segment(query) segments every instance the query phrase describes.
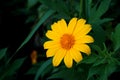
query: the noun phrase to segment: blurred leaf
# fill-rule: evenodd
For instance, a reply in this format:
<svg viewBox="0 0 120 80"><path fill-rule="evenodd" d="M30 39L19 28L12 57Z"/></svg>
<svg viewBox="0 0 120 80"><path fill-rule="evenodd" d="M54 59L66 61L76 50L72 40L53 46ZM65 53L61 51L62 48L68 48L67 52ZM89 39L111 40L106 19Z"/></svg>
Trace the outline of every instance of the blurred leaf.
<svg viewBox="0 0 120 80"><path fill-rule="evenodd" d="M28 2L27 3L27 7L30 8L35 5L38 1L39 0L27 0Z"/></svg>
<svg viewBox="0 0 120 80"><path fill-rule="evenodd" d="M0 59L2 59L5 55L7 51L7 48L2 48L4 49L0 49Z"/></svg>
<svg viewBox="0 0 120 80"><path fill-rule="evenodd" d="M24 74L28 75L32 74L36 74L37 71L39 67L40 66L44 63L42 61L36 64L32 64L34 65Z"/></svg>
<svg viewBox="0 0 120 80"><path fill-rule="evenodd" d="M41 77L42 79L46 74L50 74L53 68L53 65L48 65L50 66L46 67L46 69L42 72Z"/></svg>
<svg viewBox="0 0 120 80"><path fill-rule="evenodd" d="M109 7L111 0L102 0L99 7L98 8L96 12L95 18L96 17L101 17L109 8Z"/></svg>
<svg viewBox="0 0 120 80"><path fill-rule="evenodd" d="M81 75L80 77L80 72L78 72L72 68L70 69L64 69L52 74L51 76L47 78L49 80L56 79L69 80L80 80L78 79L85 80L81 78L83 77Z"/></svg>
<svg viewBox="0 0 120 80"><path fill-rule="evenodd" d="M80 63L84 63L89 64L93 63L97 60L98 56L93 53L94 54L92 54L89 56L83 59Z"/></svg>
<svg viewBox="0 0 120 80"><path fill-rule="evenodd" d="M47 10L48 12L48 8L44 5L42 4L38 7L37 12L38 10L38 17L41 18L46 12Z"/></svg>
<svg viewBox="0 0 120 80"><path fill-rule="evenodd" d="M30 68L27 72L26 75L35 74L36 73L38 68L34 67Z"/></svg>
<svg viewBox="0 0 120 80"><path fill-rule="evenodd" d="M95 49L98 54L98 57L92 66L89 71L88 78L88 80L92 77L96 76L97 79L95 80L107 80L108 76L113 72L116 70L117 65L119 65L119 63L116 59L111 56L111 53L109 53L107 48L106 47L104 43L104 47L103 50L98 46L97 45L93 45L92 48Z"/></svg>
<svg viewBox="0 0 120 80"><path fill-rule="evenodd" d="M49 64L50 66L52 62L51 63L52 59L48 59L50 60L45 61L39 68L35 76L35 80L38 80L39 78L46 69L48 66L49 68Z"/></svg>
<svg viewBox="0 0 120 80"><path fill-rule="evenodd" d="M93 34L94 32L93 36L95 40L94 44L98 45L99 47L103 47L103 43L105 42L105 36L106 38L105 32L100 25L94 24L92 25L93 29Z"/></svg>
<svg viewBox="0 0 120 80"><path fill-rule="evenodd" d="M97 78L96 80L107 80L108 76L113 72L115 71L116 67L117 66L113 63L109 64L106 63L106 64L95 66L91 67L88 74L88 80L92 77L96 75L97 76L100 76L98 77Z"/></svg>
<svg viewBox="0 0 120 80"><path fill-rule="evenodd" d="M84 0L85 2L85 13L87 21L88 21L90 16L90 12L91 2L93 1L89 0Z"/></svg>
<svg viewBox="0 0 120 80"><path fill-rule="evenodd" d="M6 76L11 76L16 73L15 72L15 71L20 68L25 59L26 58L23 58L15 60L12 64L7 66L6 70L3 71L3 74L0 75L0 80L4 80L4 78L8 77Z"/></svg>
<svg viewBox="0 0 120 80"><path fill-rule="evenodd" d="M104 66L94 66L96 67L91 67L89 71L87 80L88 80L93 76L98 74L101 70L101 68L102 70Z"/></svg>
<svg viewBox="0 0 120 80"><path fill-rule="evenodd" d="M111 18L104 18L102 19L98 19L92 22L90 21L91 24L95 24L99 25L104 23L107 22L114 20Z"/></svg>
<svg viewBox="0 0 120 80"><path fill-rule="evenodd" d="M20 49L31 39L34 34L38 29L44 22L44 21L48 19L48 17L49 17L55 12L53 10L50 10L46 11L46 12L40 19L37 24L34 25L32 30L30 32L26 38L16 51L16 52L20 50L18 49Z"/></svg>
<svg viewBox="0 0 120 80"><path fill-rule="evenodd" d="M49 3L49 0L39 0L41 3L45 5L49 8L54 10L58 12L58 14L61 14L69 17L70 14L69 9L67 6L65 1L61 0L51 0Z"/></svg>
<svg viewBox="0 0 120 80"><path fill-rule="evenodd" d="M114 46L114 49L115 51L120 48L120 22L115 28L115 30L112 35L111 35Z"/></svg>
<svg viewBox="0 0 120 80"><path fill-rule="evenodd" d="M97 19L101 19L100 18L109 8L109 7L111 0L102 0L101 2L100 0L100 5L98 6L98 4L97 4L91 9L94 9L90 11L92 11L90 16L91 18L91 20L94 20L92 22L96 21ZM98 7L97 9L97 5Z"/></svg>
<svg viewBox="0 0 120 80"><path fill-rule="evenodd" d="M102 24L109 21L114 20L110 18L105 18L101 19L101 18L109 8L109 7L111 0L101 0L103 1L99 1L95 4L97 5L95 5L91 8L90 13L89 23L93 24L92 25L94 34L93 35L95 39L95 44L100 45L98 46L102 47L101 43L102 45L105 41L105 36L106 38L105 32L101 25Z"/></svg>
<svg viewBox="0 0 120 80"><path fill-rule="evenodd" d="M95 23L99 24L102 24L106 22L109 22L113 20L113 18L104 18L99 21Z"/></svg>
<svg viewBox="0 0 120 80"><path fill-rule="evenodd" d="M96 58L95 64L94 62L93 66L97 66L101 64L104 64L106 59L104 58L98 58L97 60Z"/></svg>

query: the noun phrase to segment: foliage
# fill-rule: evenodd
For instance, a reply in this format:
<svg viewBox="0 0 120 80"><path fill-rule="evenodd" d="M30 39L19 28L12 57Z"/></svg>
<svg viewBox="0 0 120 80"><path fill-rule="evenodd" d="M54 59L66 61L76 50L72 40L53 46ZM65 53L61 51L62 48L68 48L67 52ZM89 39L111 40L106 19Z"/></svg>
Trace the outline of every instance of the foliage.
<svg viewBox="0 0 120 80"><path fill-rule="evenodd" d="M119 7L118 0L26 0L28 1L20 0L13 0L10 2L0 1L1 6L0 17L0 27L4 32L5 33L0 33L1 40L0 45L0 80L17 80L21 79L42 80L96 80L117 80L116 78L112 79L114 73L120 73L120 22L119 24L120 11ZM63 63L58 67L53 67L51 63L52 63L52 58L46 58L46 50L43 49L43 44L47 39L45 35L46 31L50 29L50 25L54 22L62 18L63 18L68 21L73 17L82 18L86 19L88 23L92 25L92 31L89 33L94 37L95 41L93 44L89 44L92 49L91 55L87 56L86 55L82 53L83 57L82 61L78 63L74 63L73 67L69 69L65 67L64 63ZM37 62L36 64L32 64L30 56L33 50L37 50ZM13 24L7 24L12 22L13 20ZM15 37L16 34L19 37ZM8 38L6 38L2 37L4 36ZM16 27L11 27L11 26L15 26ZM17 30L16 33L14 30ZM10 17L14 17L13 19ZM18 22L16 21L19 20ZM5 25L5 30L4 28ZM8 34L7 36L5 35Z"/></svg>

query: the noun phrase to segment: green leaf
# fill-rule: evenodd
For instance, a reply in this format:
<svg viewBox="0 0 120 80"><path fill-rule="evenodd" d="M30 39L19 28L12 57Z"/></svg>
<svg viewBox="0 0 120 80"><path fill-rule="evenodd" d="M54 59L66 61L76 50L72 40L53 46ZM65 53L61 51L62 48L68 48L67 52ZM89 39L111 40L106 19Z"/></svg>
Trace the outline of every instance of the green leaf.
<svg viewBox="0 0 120 80"><path fill-rule="evenodd" d="M97 18L102 16L109 8L109 7L111 0L105 0L101 1L100 5L97 10L96 13L95 17L97 17Z"/></svg>
<svg viewBox="0 0 120 80"><path fill-rule="evenodd" d="M47 6L47 7L56 11L60 14L61 14L65 15L69 17L70 14L69 9L66 5L65 1L61 0L51 0L49 3L49 0L38 0L43 4ZM58 6L59 5L61 6Z"/></svg>
<svg viewBox="0 0 120 80"><path fill-rule="evenodd" d="M89 20L90 14L91 1L92 0L84 0L85 2L85 11L86 19Z"/></svg>
<svg viewBox="0 0 120 80"><path fill-rule="evenodd" d="M98 24L102 24L106 22L109 22L113 20L113 18L104 18L95 23Z"/></svg>
<svg viewBox="0 0 120 80"><path fill-rule="evenodd" d="M84 63L89 64L93 63L97 60L98 56L93 53L95 55L91 55L83 59L80 63ZM78 64L79 64L79 63L78 62Z"/></svg>
<svg viewBox="0 0 120 80"><path fill-rule="evenodd" d="M114 46L114 49L115 51L120 48L120 22L115 28L115 33L114 31L112 35L111 35Z"/></svg>
<svg viewBox="0 0 120 80"><path fill-rule="evenodd" d="M80 72L78 72L72 68L70 69L68 69L64 68L64 69L52 74L51 76L46 79L49 80L56 79L69 80L80 80L78 79L85 80L81 78L85 75L81 76L80 77Z"/></svg>
<svg viewBox="0 0 120 80"><path fill-rule="evenodd" d="M114 19L110 18L102 18L104 19L99 19L95 20L91 21L93 20L90 21L91 24L95 24L100 25L106 22L112 21Z"/></svg>
<svg viewBox="0 0 120 80"><path fill-rule="evenodd" d="M88 80L92 77L97 74L102 70L103 66L93 66L95 67L91 67L89 71L87 80Z"/></svg>
<svg viewBox="0 0 120 80"><path fill-rule="evenodd" d="M113 73L116 70L116 65L113 64L112 63L105 66L105 68L103 68L103 70L101 71L100 78L99 80L109 80L107 79L110 74ZM103 72L102 71L103 71Z"/></svg>
<svg viewBox="0 0 120 80"><path fill-rule="evenodd" d="M0 49L0 59L2 59L5 55L7 51L7 48L2 48L4 49Z"/></svg>
<svg viewBox="0 0 120 80"><path fill-rule="evenodd" d="M6 70L3 71L3 74L0 75L0 80L2 80L8 76L13 76L11 75L15 74L15 71L20 68L25 59L26 58L20 58L22 59L18 59L13 62L13 63L8 65L6 69Z"/></svg>
<svg viewBox="0 0 120 80"><path fill-rule="evenodd" d="M98 3L93 8L91 8L90 20L92 20L92 22L96 21L101 18L100 17L109 9L109 5L110 5L111 0L102 0L102 1L98 1L101 4L99 5ZM97 6L99 7L97 8ZM98 5L99 5L99 6Z"/></svg>
<svg viewBox="0 0 120 80"><path fill-rule="evenodd" d="M36 4L37 2L37 0L27 0L28 2L27 3L27 7L30 8Z"/></svg>
<svg viewBox="0 0 120 80"><path fill-rule="evenodd" d="M98 58L97 60L96 58L95 64L94 62L93 66L97 66L101 64L104 64L106 59L104 58Z"/></svg>
<svg viewBox="0 0 120 80"><path fill-rule="evenodd" d="M52 69L53 69L53 65L50 65L42 72L41 77L42 78L46 75L51 73Z"/></svg>
<svg viewBox="0 0 120 80"><path fill-rule="evenodd" d="M16 51L16 52L20 50L18 49L20 49L31 39L34 34L38 29L44 22L44 21L48 19L48 17L49 17L55 12L52 10L47 10L49 11L45 11L47 12L42 16L37 24L33 26L33 28L30 32L26 38Z"/></svg>
<svg viewBox="0 0 120 80"><path fill-rule="evenodd" d="M45 71L48 66L49 68L49 64L50 66L52 62L52 59L50 59L48 60L41 65L37 72L35 76L35 80L38 80L39 76L41 76L44 71Z"/></svg>
<svg viewBox="0 0 120 80"><path fill-rule="evenodd" d="M90 16L89 21L91 24L101 26L99 25L112 20L114 19L106 18L101 19L101 18L106 12L109 8L109 7L111 0L104 0L100 1L101 0L97 1L96 5L95 6L91 8L90 12ZM97 7L98 7L98 8L97 9ZM101 31L101 33L102 33L102 32Z"/></svg>
<svg viewBox="0 0 120 80"><path fill-rule="evenodd" d="M96 78L98 79L95 80L107 80L108 76L116 70L116 65L114 63L106 64L108 63L96 66L92 66L89 71L88 76L88 80L92 77L96 75L97 76L100 76Z"/></svg>
<svg viewBox="0 0 120 80"><path fill-rule="evenodd" d="M105 42L105 36L106 38L105 32L100 25L94 24L92 25L93 29L93 33L94 31L93 37L95 40L94 44L99 45L97 46L103 47L103 43Z"/></svg>

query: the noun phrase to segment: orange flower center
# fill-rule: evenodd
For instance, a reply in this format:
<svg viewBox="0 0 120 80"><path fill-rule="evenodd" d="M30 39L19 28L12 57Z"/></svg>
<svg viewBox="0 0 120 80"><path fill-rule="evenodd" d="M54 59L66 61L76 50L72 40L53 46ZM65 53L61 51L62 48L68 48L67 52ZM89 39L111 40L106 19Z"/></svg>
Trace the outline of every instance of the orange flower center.
<svg viewBox="0 0 120 80"><path fill-rule="evenodd" d="M72 46L73 48L73 46L75 42L74 36L69 34L64 34L61 38L60 43L62 47L63 48L67 50L69 50Z"/></svg>

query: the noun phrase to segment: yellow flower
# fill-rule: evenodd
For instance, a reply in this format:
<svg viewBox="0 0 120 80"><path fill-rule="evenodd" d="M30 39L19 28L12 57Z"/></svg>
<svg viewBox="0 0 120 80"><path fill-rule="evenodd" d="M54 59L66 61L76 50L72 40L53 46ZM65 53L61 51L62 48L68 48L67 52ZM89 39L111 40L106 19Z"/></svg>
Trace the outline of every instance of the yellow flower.
<svg viewBox="0 0 120 80"><path fill-rule="evenodd" d="M89 35L87 35L90 31L92 28L90 24L86 24L85 25L86 21L87 20L83 19L72 18L69 23L68 26L66 23L64 19L59 20L61 21L56 22L52 25L51 26L51 30L48 30L46 34L46 35L50 40L51 38L51 40L44 43L44 49L48 49L46 53L46 56L49 57L53 57L53 62L52 60L53 66L58 66L64 58L64 62L66 66L66 67L71 68L73 63L73 60L78 63L79 62L82 60L82 56L81 52L86 53L88 56L91 52L91 51L90 47L86 44L88 43L90 43L94 42L94 39Z"/></svg>

